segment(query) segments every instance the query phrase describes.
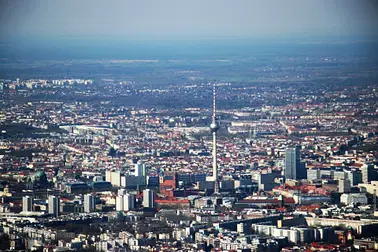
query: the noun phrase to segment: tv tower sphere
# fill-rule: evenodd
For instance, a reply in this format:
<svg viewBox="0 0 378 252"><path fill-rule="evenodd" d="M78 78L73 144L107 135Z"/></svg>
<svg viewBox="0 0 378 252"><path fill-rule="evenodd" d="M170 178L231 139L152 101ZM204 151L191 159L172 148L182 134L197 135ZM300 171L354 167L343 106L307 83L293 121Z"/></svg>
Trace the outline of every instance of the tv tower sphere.
<svg viewBox="0 0 378 252"><path fill-rule="evenodd" d="M210 129L212 133L215 132L217 132L219 129L219 124L218 126L217 122L212 122L210 125Z"/></svg>

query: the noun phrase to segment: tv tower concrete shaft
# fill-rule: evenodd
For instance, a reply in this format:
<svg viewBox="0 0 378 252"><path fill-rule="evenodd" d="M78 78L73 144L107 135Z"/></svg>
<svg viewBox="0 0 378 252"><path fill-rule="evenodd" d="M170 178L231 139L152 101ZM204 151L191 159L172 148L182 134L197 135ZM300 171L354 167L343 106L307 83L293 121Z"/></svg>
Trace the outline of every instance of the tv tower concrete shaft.
<svg viewBox="0 0 378 252"><path fill-rule="evenodd" d="M213 139L213 149L212 153L213 157L213 177L215 185L214 186L214 193L218 193L219 191L219 181L217 165L217 131L219 130L219 126L216 119L216 95L215 84L213 84L213 110L212 121L210 125L210 129L212 133Z"/></svg>

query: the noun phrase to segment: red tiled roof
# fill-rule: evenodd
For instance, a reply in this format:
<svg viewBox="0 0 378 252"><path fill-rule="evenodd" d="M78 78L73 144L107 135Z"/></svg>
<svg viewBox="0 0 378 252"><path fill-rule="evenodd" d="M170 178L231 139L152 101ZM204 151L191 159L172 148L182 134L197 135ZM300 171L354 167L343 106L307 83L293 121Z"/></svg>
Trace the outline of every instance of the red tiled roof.
<svg viewBox="0 0 378 252"><path fill-rule="evenodd" d="M238 202L243 203L267 203L278 204L279 202L279 200L277 199L244 199L246 200L241 200Z"/></svg>
<svg viewBox="0 0 378 252"><path fill-rule="evenodd" d="M295 202L294 198L289 197L291 198L287 197L289 198L284 198L284 203L288 203L295 204Z"/></svg>
<svg viewBox="0 0 378 252"><path fill-rule="evenodd" d="M157 199L156 198L155 203L163 203L178 204L189 203L189 200L181 200L165 199Z"/></svg>

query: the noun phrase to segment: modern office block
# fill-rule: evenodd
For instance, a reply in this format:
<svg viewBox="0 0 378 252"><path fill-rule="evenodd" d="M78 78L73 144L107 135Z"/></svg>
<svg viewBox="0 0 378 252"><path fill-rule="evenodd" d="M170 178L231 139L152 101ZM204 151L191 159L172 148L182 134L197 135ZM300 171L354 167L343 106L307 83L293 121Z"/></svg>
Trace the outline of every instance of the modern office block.
<svg viewBox="0 0 378 252"><path fill-rule="evenodd" d="M301 163L300 158L300 146L298 146L294 148L290 148L286 149L285 154L285 170L284 174L286 179L292 179L296 180L305 179L307 178L307 173L306 168L304 163Z"/></svg>
<svg viewBox="0 0 378 252"><path fill-rule="evenodd" d="M143 191L143 207L149 208L153 208L154 206L154 191L149 189L147 189Z"/></svg>
<svg viewBox="0 0 378 252"><path fill-rule="evenodd" d="M94 211L95 209L95 199L93 195L91 194L87 194L85 195L84 196L84 212L89 213Z"/></svg>
<svg viewBox="0 0 378 252"><path fill-rule="evenodd" d="M129 211L134 209L135 207L135 195L131 194L125 194L123 197L123 210L125 211Z"/></svg>
<svg viewBox="0 0 378 252"><path fill-rule="evenodd" d="M58 217L60 213L60 201L59 197L51 195L50 195L48 199L48 212L56 217Z"/></svg>
<svg viewBox="0 0 378 252"><path fill-rule="evenodd" d="M146 169L145 164L143 164L140 160L139 162L135 164L135 176L139 177L142 176L146 176Z"/></svg>
<svg viewBox="0 0 378 252"><path fill-rule="evenodd" d="M29 196L24 196L22 199L22 204L23 202L22 206L23 212L28 212L33 211L33 198L32 198Z"/></svg>

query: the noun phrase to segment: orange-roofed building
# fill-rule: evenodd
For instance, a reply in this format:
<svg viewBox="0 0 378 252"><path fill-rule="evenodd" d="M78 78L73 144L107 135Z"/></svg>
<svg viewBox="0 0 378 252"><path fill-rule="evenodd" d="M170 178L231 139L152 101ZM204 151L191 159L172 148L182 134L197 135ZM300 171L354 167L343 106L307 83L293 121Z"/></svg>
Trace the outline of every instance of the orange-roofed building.
<svg viewBox="0 0 378 252"><path fill-rule="evenodd" d="M177 200L173 198L174 199L159 199L155 200L155 202L158 208L165 208L169 207L178 208L188 208L190 207L190 203L189 200Z"/></svg>
<svg viewBox="0 0 378 252"><path fill-rule="evenodd" d="M320 205L311 205L307 206L301 205L303 206L299 206L298 205L297 210L302 211L313 212L315 210L320 208Z"/></svg>

